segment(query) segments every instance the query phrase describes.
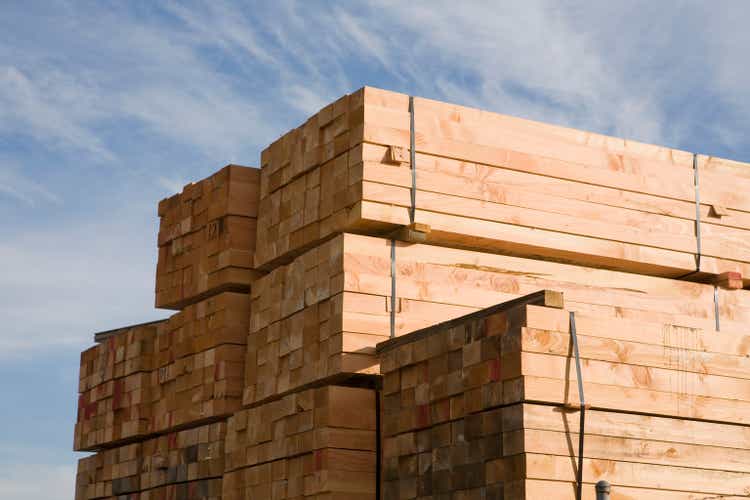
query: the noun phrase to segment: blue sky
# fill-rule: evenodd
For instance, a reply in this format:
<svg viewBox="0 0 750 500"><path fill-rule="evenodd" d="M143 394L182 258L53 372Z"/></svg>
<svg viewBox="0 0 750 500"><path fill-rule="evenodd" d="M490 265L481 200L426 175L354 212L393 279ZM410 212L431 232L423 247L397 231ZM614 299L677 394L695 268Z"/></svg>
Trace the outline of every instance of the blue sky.
<svg viewBox="0 0 750 500"><path fill-rule="evenodd" d="M52 0L43 2L3 2L0 6L0 374L0 498L52 500L72 498L76 454L71 452L79 351L91 344L91 332L167 316L169 312L153 310L157 201L230 162L257 166L260 149L328 102L365 84L703 153L750 161L750 69L746 56L750 41L750 1L618 1L614 2L541 0L474 2L373 0L340 2L97 2Z"/></svg>

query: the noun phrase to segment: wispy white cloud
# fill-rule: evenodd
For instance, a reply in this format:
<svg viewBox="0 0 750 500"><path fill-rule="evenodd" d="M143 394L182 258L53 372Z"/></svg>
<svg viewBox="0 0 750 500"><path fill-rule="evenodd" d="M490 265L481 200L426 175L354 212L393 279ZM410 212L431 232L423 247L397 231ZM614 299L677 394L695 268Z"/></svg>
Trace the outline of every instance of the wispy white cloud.
<svg viewBox="0 0 750 500"><path fill-rule="evenodd" d="M0 331L0 359L32 356L36 353L53 351L61 347L83 348L91 343L91 334L96 331L168 316L170 312L153 309L156 250L156 218L151 207L133 203L119 210L101 211L91 220L76 220L75 225L61 217L59 226L53 229L28 230L14 235L6 235L0 247L0 260L3 264L3 271L0 275L0 288L6 292L0 302L0 313L4 326Z"/></svg>
<svg viewBox="0 0 750 500"><path fill-rule="evenodd" d="M56 147L89 153L98 159L110 160L114 157L111 152L97 135L82 123L90 112L88 91L84 82L77 81L69 75L62 75L53 70L35 76L31 76L16 66L0 66L0 134L28 134L43 142L50 143Z"/></svg>
<svg viewBox="0 0 750 500"><path fill-rule="evenodd" d="M61 203L61 199L54 193L38 182L21 173L21 169L16 166L11 166L10 162L6 162L0 159L0 193L33 207L40 203L52 203L57 204Z"/></svg>
<svg viewBox="0 0 750 500"><path fill-rule="evenodd" d="M261 116L261 102L235 81L232 75L217 70L213 60L201 53L208 33L196 32L193 24L178 25L137 19L129 12L98 5L89 13L79 12L62 14L65 18L48 20L66 25L72 31L86 32L96 43L92 50L96 57L84 58L70 57L59 61L46 57L46 47L34 45L8 55L11 65L0 68L0 133L26 135L53 151L66 150L88 154L87 161L125 160L114 144L123 133L144 132L212 157L239 155L256 150L270 133L269 122ZM78 50L75 38L67 48L69 57Z"/></svg>
<svg viewBox="0 0 750 500"><path fill-rule="evenodd" d="M202 5L194 5L189 7L184 4L175 2L168 2L165 7L185 24L198 39L201 44L210 40L210 45L218 45L227 50L237 50L247 53L253 58L272 65L277 62L276 58L271 54L259 37L253 26L242 21L252 17L256 9L245 7L246 15L240 8L220 0ZM222 29L218 32L212 28L219 25Z"/></svg>

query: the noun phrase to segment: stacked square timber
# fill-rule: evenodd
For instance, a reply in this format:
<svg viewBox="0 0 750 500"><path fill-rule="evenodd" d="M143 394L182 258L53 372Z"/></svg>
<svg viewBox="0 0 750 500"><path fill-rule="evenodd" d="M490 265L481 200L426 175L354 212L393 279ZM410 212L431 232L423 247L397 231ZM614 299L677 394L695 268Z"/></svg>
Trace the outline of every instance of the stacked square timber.
<svg viewBox="0 0 750 500"><path fill-rule="evenodd" d="M250 284L259 274L253 267L259 182L259 170L230 164L207 179L186 186L181 193L160 202L159 254L156 277L156 306L180 310L167 320L96 333L97 345L82 354L78 419L76 426L74 449L100 452L80 462L77 494L80 499L113 497L164 500L221 498L226 418L241 407L247 337L250 315Z"/></svg>
<svg viewBox="0 0 750 500"><path fill-rule="evenodd" d="M75 500L87 500L101 498L108 498L133 493L137 493L140 489L140 473L142 462L142 455L140 442L102 451L87 457L79 459L76 480Z"/></svg>
<svg viewBox="0 0 750 500"><path fill-rule="evenodd" d="M79 406L74 442L75 450L94 450L132 440L225 418L241 406L249 314L250 296L245 293L225 292L188 306L165 321L127 328L82 353Z"/></svg>
<svg viewBox="0 0 750 500"><path fill-rule="evenodd" d="M245 293L224 292L186 307L160 325L156 340L158 361L152 380L154 396L153 431L160 432L226 417L241 407L247 334L249 321L250 296Z"/></svg>
<svg viewBox="0 0 750 500"><path fill-rule="evenodd" d="M159 322L121 328L116 334L109 335L100 343L82 352L79 376L79 392L77 420L74 435L74 450L93 450L100 447L147 434L149 430L151 403L150 378L155 362L155 339Z"/></svg>
<svg viewBox="0 0 750 500"><path fill-rule="evenodd" d="M564 310L561 293L542 291L379 344L383 374L383 499L431 498L441 495L451 498L575 498L580 408L570 329L570 311ZM583 488L592 497L595 482L604 479L612 483L613 499L744 497L750 489L750 365L747 361L747 335L713 332L667 324L652 324L575 314L575 320L587 409L583 458Z"/></svg>
<svg viewBox="0 0 750 500"><path fill-rule="evenodd" d="M708 285L571 265L420 244L412 244L361 235L342 234L310 250L288 263L275 269L254 284L243 403L251 405L309 384L361 374L379 374L374 348L378 342L545 288L564 291L571 310L603 317L714 330L718 319L723 333L744 331L742 323L750 319L750 294L742 290L717 290Z"/></svg>
<svg viewBox="0 0 750 500"><path fill-rule="evenodd" d="M101 451L91 456L79 460L76 487L76 500L86 500L98 498L122 498L125 494L132 498L187 498L186 496L168 495L167 491L188 491L199 490L221 479L224 468L224 440L226 432L226 422L221 422L172 433L144 441ZM215 497L220 498L220 487Z"/></svg>
<svg viewBox="0 0 750 500"><path fill-rule="evenodd" d="M377 480L377 392L371 389L328 385L324 387L300 391L253 408L237 412L229 419L226 446L226 471L224 477L223 500L231 500L250 498L296 499L309 498L339 500L376 500Z"/></svg>
<svg viewBox="0 0 750 500"><path fill-rule="evenodd" d="M171 484L192 482L222 477L224 467L224 449L226 430L226 422L222 421L168 434L145 441L142 446L142 464L140 476L140 486L144 490Z"/></svg>
<svg viewBox="0 0 750 500"><path fill-rule="evenodd" d="M156 307L178 309L201 298L222 291L248 291L250 283L258 274L253 268L259 181L259 169L234 165L228 165L206 179L185 186L182 192L161 201L158 210L160 221L158 240L159 247L156 278Z"/></svg>
<svg viewBox="0 0 750 500"><path fill-rule="evenodd" d="M301 126L278 139L262 153L256 265L270 269L340 231L385 234L414 222L431 227L427 239L430 243L554 260L667 277L680 277L699 268L696 279L728 272L750 275L750 203L743 194L750 186L748 165L700 155L694 159L691 153L569 129L414 97L415 171L415 217L410 218L412 184L409 99L407 95L366 87L327 106ZM697 259L695 178L699 178L701 257Z"/></svg>

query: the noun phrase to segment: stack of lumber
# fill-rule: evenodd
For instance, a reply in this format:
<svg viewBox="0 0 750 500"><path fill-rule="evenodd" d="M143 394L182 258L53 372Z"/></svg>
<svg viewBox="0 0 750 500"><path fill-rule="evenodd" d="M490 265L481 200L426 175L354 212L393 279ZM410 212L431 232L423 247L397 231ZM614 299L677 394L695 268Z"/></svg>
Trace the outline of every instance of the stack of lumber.
<svg viewBox="0 0 750 500"><path fill-rule="evenodd" d="M257 274L253 269L259 178L259 169L234 165L228 165L206 179L186 185L182 192L160 201L158 211L160 222L158 241L158 258L156 276L156 307L178 309L201 298L222 291L248 291L250 284Z"/></svg>
<svg viewBox="0 0 750 500"><path fill-rule="evenodd" d="M570 312L564 309L561 293L542 291L379 344L383 375L383 499L429 498L437 494L464 492L467 498L575 498L580 409L570 329ZM582 471L586 491L594 492L593 484L602 479L612 482L614 499L745 497L750 490L750 418L750 364L746 355L750 337L659 323L575 314L575 321L587 410Z"/></svg>
<svg viewBox="0 0 750 500"><path fill-rule="evenodd" d="M696 156L702 256L696 260L696 174L692 153L583 132L421 98L414 98L415 165L410 165L410 116L408 95L366 87L327 106L301 126L277 140L262 152L256 266L271 268L340 231L384 234L414 222L432 227L427 239L430 243L541 258L676 278L700 269L696 277L732 272L750 275L750 202L743 194L750 186L748 165L706 156ZM414 217L410 218L413 166L416 182Z"/></svg>
<svg viewBox="0 0 750 500"><path fill-rule="evenodd" d="M93 455L79 460L76 487L76 500L117 497L127 495L154 498L162 497L173 499L184 497L161 495L169 490L197 490L221 478L224 470L224 442L226 431L226 422L219 422L169 434L135 443L101 451Z"/></svg>
<svg viewBox="0 0 750 500"><path fill-rule="evenodd" d="M239 411L229 419L226 446L226 472L224 478L223 500L235 500L247 498L290 499L311 498L337 500L376 500L377 393L372 389L329 385L320 388L304 390L250 409Z"/></svg>
<svg viewBox="0 0 750 500"><path fill-rule="evenodd" d="M175 483L192 482L214 478L221 478L224 468L224 446L227 425L225 421L218 422L164 435L145 441L142 446L142 464L140 478L140 486L144 490Z"/></svg>
<svg viewBox="0 0 750 500"><path fill-rule="evenodd" d="M108 336L100 343L82 352L79 374L78 412L74 435L74 450L90 450L148 433L151 407L151 374L155 364L155 340L159 322L123 327L117 334Z"/></svg>
<svg viewBox="0 0 750 500"><path fill-rule="evenodd" d="M613 484L612 500L744 498L750 493L750 291L750 205L750 169L746 164L598 135L366 87L328 105L261 152L261 170L231 164L160 203L155 306L175 310L167 320L96 333L97 345L82 353L74 449L97 452L79 462L75 500L219 500L262 499L373 500L574 499L577 492L579 424L584 423L582 463L583 499L594 500L593 483L604 478ZM572 348L574 323L587 405L581 406Z"/></svg>
<svg viewBox="0 0 750 500"><path fill-rule="evenodd" d="M99 498L108 498L127 494L140 492L140 474L142 462L141 444L136 443L102 451L87 457L79 459L76 480L76 487L75 500L85 500Z"/></svg>
<svg viewBox="0 0 750 500"><path fill-rule="evenodd" d="M188 306L165 321L128 328L84 352L81 359L80 390L74 449L79 450L94 450L133 439L197 425L226 417L241 407L249 316L250 296L246 293L225 292Z"/></svg>
<svg viewBox="0 0 750 500"><path fill-rule="evenodd" d="M250 296L246 293L224 292L186 307L160 325L156 342L158 362L152 377L154 402L152 431L159 432L225 417L241 407L241 400L244 383L243 374L245 363L246 343L249 320Z"/></svg>
<svg viewBox="0 0 750 500"><path fill-rule="evenodd" d="M330 377L378 373L378 362L374 352L375 343L424 327L545 288L563 291L570 307L577 311L612 317L673 324L709 330L715 329L718 312L722 332L743 331L742 323L750 319L750 293L740 290L715 289L709 285L565 264L420 244L412 244L344 233L310 250L258 280L253 287L246 373L244 404L248 405ZM394 329L391 333L391 293L395 295ZM395 280L395 294L392 290L393 276Z"/></svg>

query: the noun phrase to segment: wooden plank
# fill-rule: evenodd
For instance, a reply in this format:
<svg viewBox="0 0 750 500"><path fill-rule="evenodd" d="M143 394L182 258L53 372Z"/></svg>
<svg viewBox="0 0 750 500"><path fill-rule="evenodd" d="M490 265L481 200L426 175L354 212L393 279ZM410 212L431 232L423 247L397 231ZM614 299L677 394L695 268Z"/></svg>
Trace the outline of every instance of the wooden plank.
<svg viewBox="0 0 750 500"><path fill-rule="evenodd" d="M676 484L679 489L697 493L720 495L745 495L750 481L750 475L743 473L709 470L701 470L699 474L696 469L685 467L675 467L617 461L612 460L584 459L583 477L585 482L592 483L604 478L613 483L621 486L668 490L673 489ZM574 464L569 457L561 457L550 455L524 454L524 463L527 476L534 479L549 479L561 481L575 481Z"/></svg>
<svg viewBox="0 0 750 500"><path fill-rule="evenodd" d="M585 427L587 434L669 442L744 450L750 449L750 427L693 420L668 418L655 416L597 410L586 411ZM503 429L506 433L526 429L534 429L561 432L576 432L580 427L580 412L570 411L560 407L524 403L506 407L502 409Z"/></svg>

